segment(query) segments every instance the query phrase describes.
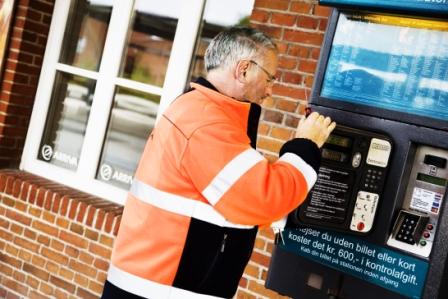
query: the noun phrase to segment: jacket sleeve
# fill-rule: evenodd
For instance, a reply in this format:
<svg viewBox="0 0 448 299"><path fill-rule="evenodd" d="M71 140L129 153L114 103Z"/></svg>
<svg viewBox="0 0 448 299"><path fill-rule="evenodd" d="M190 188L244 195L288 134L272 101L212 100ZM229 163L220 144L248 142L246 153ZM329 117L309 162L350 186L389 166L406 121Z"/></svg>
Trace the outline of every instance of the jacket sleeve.
<svg viewBox="0 0 448 299"><path fill-rule="evenodd" d="M285 143L280 152L280 157L275 163L271 163L254 149L250 147L248 137L242 132L236 131L234 126L226 124L216 124L205 126L195 131L189 139L181 161L181 167L183 171L211 205L229 221L237 224L256 225L269 223L281 218L301 204L314 184L317 178L317 172L320 162L320 155L318 147L312 141L304 139L294 139Z"/></svg>

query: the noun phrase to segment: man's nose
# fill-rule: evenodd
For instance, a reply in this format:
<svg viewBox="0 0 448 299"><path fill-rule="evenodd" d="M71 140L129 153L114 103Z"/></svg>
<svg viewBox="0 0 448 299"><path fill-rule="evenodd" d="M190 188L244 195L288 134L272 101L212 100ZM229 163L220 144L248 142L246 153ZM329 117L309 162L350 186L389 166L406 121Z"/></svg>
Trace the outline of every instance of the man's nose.
<svg viewBox="0 0 448 299"><path fill-rule="evenodd" d="M273 93L273 84L269 84L266 86L265 93L265 97L271 97Z"/></svg>

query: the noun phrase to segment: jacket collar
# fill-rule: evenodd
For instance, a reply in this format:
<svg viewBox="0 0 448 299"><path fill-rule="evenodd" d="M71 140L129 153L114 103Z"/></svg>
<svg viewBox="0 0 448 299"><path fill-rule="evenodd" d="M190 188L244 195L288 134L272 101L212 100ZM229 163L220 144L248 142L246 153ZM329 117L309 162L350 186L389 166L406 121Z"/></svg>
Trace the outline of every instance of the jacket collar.
<svg viewBox="0 0 448 299"><path fill-rule="evenodd" d="M261 106L255 103L243 102L219 93L215 86L203 77L199 77L195 83L191 83L192 88L206 95L218 105L222 107L227 114L239 124L247 130L247 133L251 141L251 146L255 149L259 120L261 113Z"/></svg>

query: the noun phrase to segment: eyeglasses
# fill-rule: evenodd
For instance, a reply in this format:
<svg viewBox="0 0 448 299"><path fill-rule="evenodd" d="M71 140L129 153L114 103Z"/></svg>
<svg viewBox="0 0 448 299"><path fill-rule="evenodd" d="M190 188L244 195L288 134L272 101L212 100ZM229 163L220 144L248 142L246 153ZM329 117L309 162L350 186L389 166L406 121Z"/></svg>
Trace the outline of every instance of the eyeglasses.
<svg viewBox="0 0 448 299"><path fill-rule="evenodd" d="M267 82L269 83L267 84L272 84L276 81L276 77L275 76L270 74L266 69L259 64L253 60L249 60L250 63L252 63L262 70L267 76L268 78Z"/></svg>

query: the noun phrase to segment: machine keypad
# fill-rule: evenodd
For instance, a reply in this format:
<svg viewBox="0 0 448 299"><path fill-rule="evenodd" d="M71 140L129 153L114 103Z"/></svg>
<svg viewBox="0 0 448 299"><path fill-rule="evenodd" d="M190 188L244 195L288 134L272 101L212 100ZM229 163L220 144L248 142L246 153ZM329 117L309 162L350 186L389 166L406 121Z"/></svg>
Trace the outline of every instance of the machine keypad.
<svg viewBox="0 0 448 299"><path fill-rule="evenodd" d="M403 211L402 210L398 218L400 222L397 222L398 226L394 229L395 233L395 239L408 244L413 245L417 242L419 242L422 235L424 229L428 221L428 217Z"/></svg>
<svg viewBox="0 0 448 299"><path fill-rule="evenodd" d="M366 173L362 181L362 185L366 190L375 191L379 191L382 184L383 178L383 171L381 170L373 169L369 168Z"/></svg>

